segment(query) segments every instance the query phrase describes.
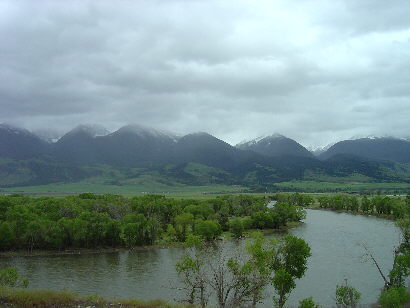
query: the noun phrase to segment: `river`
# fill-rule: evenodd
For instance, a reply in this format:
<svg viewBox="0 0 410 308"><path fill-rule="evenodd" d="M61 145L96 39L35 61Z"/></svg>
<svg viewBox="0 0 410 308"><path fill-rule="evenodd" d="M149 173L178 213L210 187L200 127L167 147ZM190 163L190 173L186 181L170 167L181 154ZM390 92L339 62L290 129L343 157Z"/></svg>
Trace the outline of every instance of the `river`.
<svg viewBox="0 0 410 308"><path fill-rule="evenodd" d="M393 262L393 252L400 240L400 233L392 221L371 217L317 210L307 210L307 216L303 224L289 231L292 234L303 238L309 243L312 253L305 276L297 282L297 286L287 302L289 306L297 306L299 300L311 296L324 307L334 306L334 292L337 284L343 284L345 279L362 293L361 304L367 305L375 302L383 285L383 281L374 265L364 257L363 243L369 248L383 270L387 274ZM83 294L97 294L111 298L123 298L134 297L144 299L155 299L159 298L170 301L177 300L179 283L174 267L183 254L183 248L168 248L166 249L151 249L128 252L62 256L4 258L0 260L0 267L9 266L16 266L21 273L29 278L31 288L67 289ZM266 301L259 307L272 307L271 295L272 290L268 288Z"/></svg>

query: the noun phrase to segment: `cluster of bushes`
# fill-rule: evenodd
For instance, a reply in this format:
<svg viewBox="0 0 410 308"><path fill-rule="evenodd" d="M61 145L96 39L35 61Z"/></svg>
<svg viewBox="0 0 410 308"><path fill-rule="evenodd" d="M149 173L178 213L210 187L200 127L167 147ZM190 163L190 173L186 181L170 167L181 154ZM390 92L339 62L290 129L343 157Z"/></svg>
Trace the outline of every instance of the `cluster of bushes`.
<svg viewBox="0 0 410 308"><path fill-rule="evenodd" d="M139 197L127 198L117 195L97 195L89 193L84 193L77 196L68 196L63 198L47 197L32 198L20 195L0 196L0 251L23 249L31 251L35 249L58 250L74 248L129 247L168 242L184 242L189 234L199 235L207 240L215 239L224 231L237 228L241 229L258 228L278 228L290 221L299 220L304 217L304 211L292 204L278 202L274 209L267 209L265 198L242 195L237 196L229 195L207 200L178 200L156 195L147 195Z"/></svg>
<svg viewBox="0 0 410 308"><path fill-rule="evenodd" d="M390 215L397 219L401 219L410 216L410 199L406 198L383 196L379 196L369 197L365 196L359 199L358 197L341 194L337 194L332 196L322 196L317 199L321 208L325 208L337 210L344 210L356 213L375 214L379 214Z"/></svg>
<svg viewBox="0 0 410 308"><path fill-rule="evenodd" d="M314 200L311 196L307 194L295 193L289 194L291 193L279 193L275 194L272 194L270 198L279 202L282 202L297 206L303 207L307 207L311 205L314 201Z"/></svg>

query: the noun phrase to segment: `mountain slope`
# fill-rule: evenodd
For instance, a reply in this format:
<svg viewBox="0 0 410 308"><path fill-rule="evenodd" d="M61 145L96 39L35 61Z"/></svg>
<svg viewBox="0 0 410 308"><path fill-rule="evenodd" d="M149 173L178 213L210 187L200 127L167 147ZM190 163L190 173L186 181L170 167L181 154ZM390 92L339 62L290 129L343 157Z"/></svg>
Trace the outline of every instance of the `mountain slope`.
<svg viewBox="0 0 410 308"><path fill-rule="evenodd" d="M403 163L410 163L410 141L400 139L383 137L384 138L364 138L353 140L347 140L336 143L325 152L319 155L319 158L326 159L338 154L348 154L379 160L385 160Z"/></svg>
<svg viewBox="0 0 410 308"><path fill-rule="evenodd" d="M236 148L221 140L207 133L200 132L202 133L197 133L189 134L180 138L176 144L173 156L174 162L184 163L193 162L204 164L210 166L224 169L228 169L247 159L249 154Z"/></svg>
<svg viewBox="0 0 410 308"><path fill-rule="evenodd" d="M96 137L105 131L104 129L86 125L80 125L75 128L60 138L56 143L52 144L53 155L58 161L62 161L80 164L97 163L101 162L101 152L96 143Z"/></svg>
<svg viewBox="0 0 410 308"><path fill-rule="evenodd" d="M236 184L259 189L278 182L297 180L324 181L350 180L361 181L387 181L410 182L410 164L403 163L408 157L407 146L410 142L388 138L377 138L378 147L361 147L373 153L360 155L337 153L324 160L317 159L298 143L286 137L275 135L239 145L235 147L207 133L189 134L180 138L170 133L136 125L124 126L112 134L99 127L83 125L77 127L62 137L55 143L47 143L25 130L0 125L0 186L34 185L38 184L62 182L66 183L91 178L98 178L101 183L121 184L139 183L141 178L155 178L157 182L176 183L189 185L220 184ZM349 149L357 150L361 144L356 141ZM373 154L377 158L366 158L365 155ZM391 161L392 153L396 155L392 158L403 162ZM337 148L337 144L329 153Z"/></svg>
<svg viewBox="0 0 410 308"><path fill-rule="evenodd" d="M169 133L141 126L137 125L129 125L121 128L115 132L106 136L100 137L96 137L96 141L99 150L102 156L102 161L107 164L122 166L139 167L144 167L162 164L169 162L177 139L177 137Z"/></svg>
<svg viewBox="0 0 410 308"><path fill-rule="evenodd" d="M49 145L38 137L27 130L19 128L4 124L0 124L0 157L4 158L19 159L27 159L35 157L48 153L49 149Z"/></svg>

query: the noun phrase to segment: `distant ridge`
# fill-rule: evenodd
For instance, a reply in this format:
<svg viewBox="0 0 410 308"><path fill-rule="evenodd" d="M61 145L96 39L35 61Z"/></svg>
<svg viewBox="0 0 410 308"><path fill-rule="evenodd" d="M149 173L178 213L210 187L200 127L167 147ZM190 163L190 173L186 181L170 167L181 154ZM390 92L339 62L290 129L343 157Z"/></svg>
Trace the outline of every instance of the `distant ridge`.
<svg viewBox="0 0 410 308"><path fill-rule="evenodd" d="M67 133L56 142L47 142L27 130L0 123L0 186L35 185L49 183L69 183L89 178L96 179L105 183L138 183L137 178L142 177L149 181L195 185L200 185L214 183L242 185L249 187L261 187L283 181L301 180L336 181L354 179L364 181L399 181L410 183L410 141L394 138L365 138L339 142L320 155L320 160L297 142L282 135L275 134L258 138L233 146L205 132L192 133L181 137L171 133L135 124L124 126L111 133L103 127L94 125L80 125Z"/></svg>
<svg viewBox="0 0 410 308"><path fill-rule="evenodd" d="M240 143L236 147L242 150L250 150L263 155L270 156L281 156L288 155L292 156L309 157L313 157L312 153L311 153L304 147L298 143L294 140L279 134L275 134L268 136L264 136L248 141Z"/></svg>
<svg viewBox="0 0 410 308"><path fill-rule="evenodd" d="M346 140L338 142L332 146L326 151L318 156L320 159L327 159L338 154L350 154L371 159L382 160L404 163L410 163L410 141L391 137L368 137L352 140Z"/></svg>

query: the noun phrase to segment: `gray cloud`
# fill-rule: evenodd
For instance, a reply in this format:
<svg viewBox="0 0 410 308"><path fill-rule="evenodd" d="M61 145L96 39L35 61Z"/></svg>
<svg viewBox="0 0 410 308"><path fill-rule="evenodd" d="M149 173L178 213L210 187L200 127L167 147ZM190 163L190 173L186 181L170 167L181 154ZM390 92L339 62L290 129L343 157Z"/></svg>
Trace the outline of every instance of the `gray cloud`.
<svg viewBox="0 0 410 308"><path fill-rule="evenodd" d="M410 5L409 1L355 0L253 1L74 1L19 1L5 0L0 3L0 122L12 123L31 129L53 128L63 132L80 123L96 122L113 129L128 123L138 123L178 132L207 131L233 144L261 134L280 132L306 145L318 146L356 135L386 135L409 136L410 100Z"/></svg>

